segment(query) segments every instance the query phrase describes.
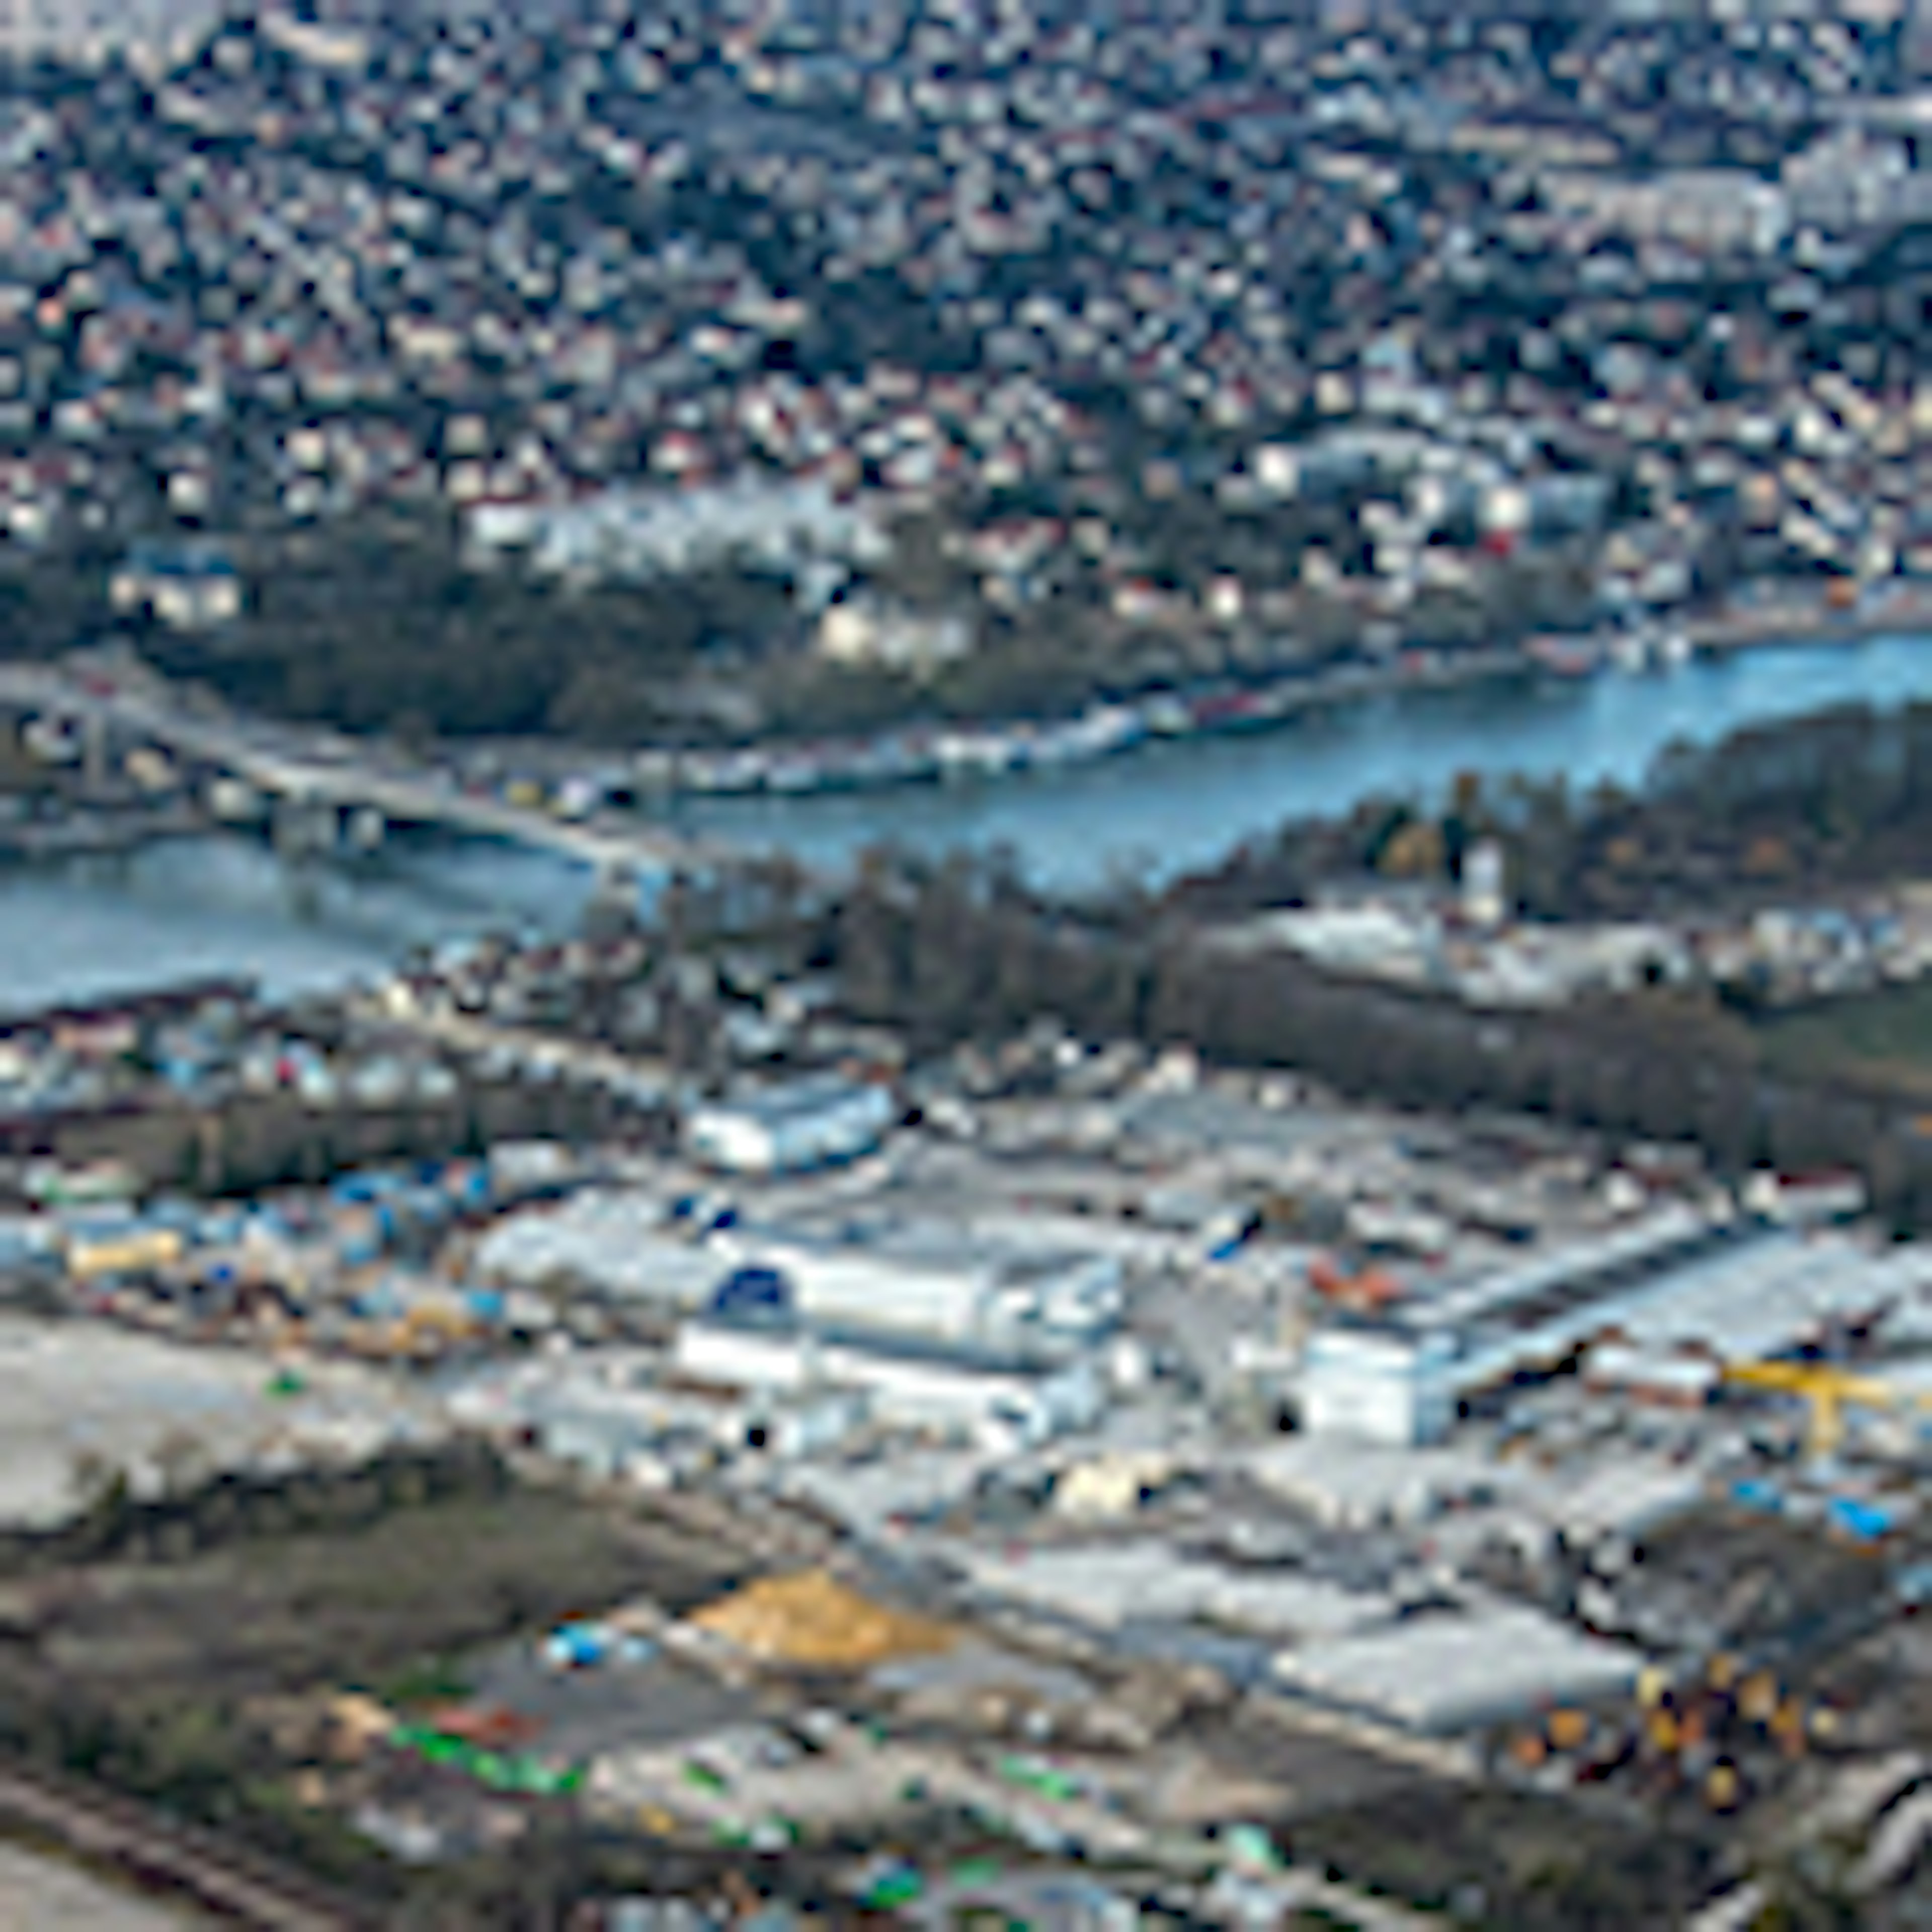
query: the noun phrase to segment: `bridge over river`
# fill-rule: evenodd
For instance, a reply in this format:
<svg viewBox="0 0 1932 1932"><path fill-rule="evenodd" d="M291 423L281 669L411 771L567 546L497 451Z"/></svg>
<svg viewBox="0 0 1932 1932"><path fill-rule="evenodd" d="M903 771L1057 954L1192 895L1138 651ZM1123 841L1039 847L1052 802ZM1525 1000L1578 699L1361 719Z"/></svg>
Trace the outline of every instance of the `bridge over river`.
<svg viewBox="0 0 1932 1932"><path fill-rule="evenodd" d="M342 812L388 824L426 826L520 844L585 866L613 884L650 874L714 873L745 861L741 849L608 817L574 820L459 786L442 773L385 762L379 748L337 734L189 710L159 686L45 665L0 663L0 706L79 728L92 766L102 766L110 740L153 747L217 776L239 780L271 803L278 844L294 850L334 844Z"/></svg>

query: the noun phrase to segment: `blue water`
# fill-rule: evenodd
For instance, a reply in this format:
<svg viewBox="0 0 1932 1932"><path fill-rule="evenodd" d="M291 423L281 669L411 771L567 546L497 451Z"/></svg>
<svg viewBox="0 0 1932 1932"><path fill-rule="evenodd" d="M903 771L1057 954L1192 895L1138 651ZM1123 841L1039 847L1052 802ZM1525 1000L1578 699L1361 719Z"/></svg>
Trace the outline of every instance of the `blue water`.
<svg viewBox="0 0 1932 1932"><path fill-rule="evenodd" d="M928 851L1007 844L1034 878L1064 890L1089 890L1119 875L1160 879L1200 865L1291 817L1343 811L1370 793L1437 794L1461 770L1634 782L1672 740L1705 743L1741 726L1861 700L1880 707L1932 694L1932 640L1892 637L1858 642L1766 647L1646 675L1514 681L1454 691L1406 692L1304 716L1253 735L1152 744L1097 764L1053 772L879 793L687 801L668 814L679 825L829 863L888 836ZM565 928L579 915L591 884L587 874L557 860L486 845L430 842L396 844L374 863L291 874L250 839L214 836L162 845L121 861L87 861L0 874L0 1010L207 973L250 974L280 994L382 971L411 946L489 927Z"/></svg>
<svg viewBox="0 0 1932 1932"><path fill-rule="evenodd" d="M1932 639L1882 638L1852 644L1774 647L1695 661L1676 671L1569 681L1539 677L1451 690L1411 691L1309 714L1256 734L1150 744L1108 761L1054 772L877 795L850 794L802 800L767 797L692 801L675 814L681 824L744 841L779 844L818 861L848 856L885 832L925 850L1008 843L1040 880L1075 890L1100 884L1114 871L1160 878L1207 864L1240 842L1292 818L1342 812L1371 793L1440 794L1458 772L1568 773L1575 784L1639 779L1658 752L1674 740L1706 743L1744 725L1855 700L1882 706L1932 694Z"/></svg>

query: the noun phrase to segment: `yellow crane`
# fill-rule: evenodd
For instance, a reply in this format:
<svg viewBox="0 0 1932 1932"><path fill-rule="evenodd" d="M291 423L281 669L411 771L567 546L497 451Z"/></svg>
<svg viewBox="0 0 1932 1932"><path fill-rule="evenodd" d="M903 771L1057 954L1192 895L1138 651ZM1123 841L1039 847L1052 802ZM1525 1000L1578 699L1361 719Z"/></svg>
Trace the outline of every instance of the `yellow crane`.
<svg viewBox="0 0 1932 1932"><path fill-rule="evenodd" d="M1834 1454L1844 1437L1844 1410L1847 1404L1888 1411L1903 1406L1932 1408L1932 1396L1906 1395L1880 1378L1827 1363L1781 1360L1738 1361L1725 1365L1723 1378L1728 1383L1794 1396L1805 1402L1808 1407L1808 1449L1816 1457Z"/></svg>

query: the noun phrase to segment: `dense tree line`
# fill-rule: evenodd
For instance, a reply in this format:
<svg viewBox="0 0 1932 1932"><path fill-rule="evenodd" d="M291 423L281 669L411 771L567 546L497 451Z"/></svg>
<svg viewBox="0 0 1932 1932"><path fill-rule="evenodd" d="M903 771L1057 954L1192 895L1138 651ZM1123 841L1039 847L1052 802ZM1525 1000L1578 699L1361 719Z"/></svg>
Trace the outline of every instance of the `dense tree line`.
<svg viewBox="0 0 1932 1932"><path fill-rule="evenodd" d="M423 739L555 734L589 744L739 742L758 736L866 731L914 716L941 719L1064 715L1090 700L1331 659L1359 647L1365 619L1348 596L1298 590L1286 617L1261 638L1196 621L1145 626L1117 618L1092 562L1066 550L1050 566L1051 588L1009 610L980 602L973 574L946 549L939 518L910 518L896 534L896 554L871 574L886 600L972 613L976 650L927 675L828 662L809 647L812 622L780 578L724 565L658 583L562 587L509 564L478 571L464 559L454 518L428 510L238 538L232 545L248 589L244 615L218 629L184 633L113 612L106 592L120 548L96 536L0 568L0 653L44 658L104 635L124 636L165 673L204 682L234 704L274 715ZM1124 496L1126 527L1150 580L1175 590L1225 570L1257 590L1288 583L1304 544L1318 537L1353 558L1360 491L1310 506L1276 506L1231 520L1203 485L1156 502ZM1581 622L1588 607L1588 569L1566 549L1485 567L1466 589L1425 592L1406 614L1402 633L1410 645L1453 650L1514 640L1538 628ZM1052 496L986 508L1049 512Z"/></svg>
<svg viewBox="0 0 1932 1932"><path fill-rule="evenodd" d="M1000 865L958 859L937 866L874 860L827 917L818 957L836 970L854 1010L905 1028L918 1049L930 1052L963 1040L998 1038L1046 1015L1088 1036L1186 1043L1222 1064L1292 1066L1344 1092L1432 1110L1503 1106L1619 1137L1696 1141L1720 1170L1736 1174L1767 1162L1787 1172L1852 1167L1864 1175L1878 1206L1901 1225L1932 1225L1932 1143L1890 1094L1846 1077L1801 1077L1773 1070L1756 1034L1721 1009L1660 992L1546 1012L1485 1013L1448 998L1339 977L1289 955L1237 954L1203 944L1197 923L1132 894L1078 910L1041 899Z"/></svg>
<svg viewBox="0 0 1932 1932"><path fill-rule="evenodd" d="M1167 898L1171 910L1191 916L1222 916L1301 901L1323 883L1372 872L1454 878L1472 843L1494 837L1504 850L1510 892L1522 913L1540 919L1632 918L1733 902L1793 898L1916 874L1932 826L1932 704L1883 712L1857 705L1745 730L1706 750L1682 746L1667 749L1636 790L1606 784L1580 794L1560 776L1486 783L1473 774L1459 779L1444 801L1371 798L1343 818L1296 822L1240 847L1220 867L1179 883Z"/></svg>
<svg viewBox="0 0 1932 1932"><path fill-rule="evenodd" d="M389 1105L311 1106L292 1092L234 1095L204 1106L168 1096L149 1105L142 1099L54 1116L26 1114L0 1120L0 1155L82 1163L104 1159L124 1162L152 1184L178 1186L198 1195L246 1194L278 1184L320 1185L338 1172L383 1161L475 1156L495 1141L533 1134L580 1139L662 1136L663 1119L623 1103L603 1089L532 1082L485 1082L466 1076L450 1100L415 1100Z"/></svg>

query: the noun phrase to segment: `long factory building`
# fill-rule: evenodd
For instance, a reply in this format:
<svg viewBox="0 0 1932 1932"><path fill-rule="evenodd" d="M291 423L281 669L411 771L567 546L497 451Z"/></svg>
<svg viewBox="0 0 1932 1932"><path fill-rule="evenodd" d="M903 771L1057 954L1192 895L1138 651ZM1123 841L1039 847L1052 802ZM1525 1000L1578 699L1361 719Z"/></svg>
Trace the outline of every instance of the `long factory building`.
<svg viewBox="0 0 1932 1932"><path fill-rule="evenodd" d="M1343 1322L1318 1328L1309 1337L1300 1378L1303 1420L1311 1430L1410 1444L1438 1439L1452 1427L1460 1405L1520 1378L1546 1373L1598 1344L1657 1360L1741 1362L1781 1355L1822 1339L1835 1327L1867 1323L1932 1285L1932 1245L1876 1248L1835 1229L1801 1232L1753 1220L1726 1223L1679 1204L1600 1238L1550 1250L1512 1267L1413 1302L1378 1322Z"/></svg>

